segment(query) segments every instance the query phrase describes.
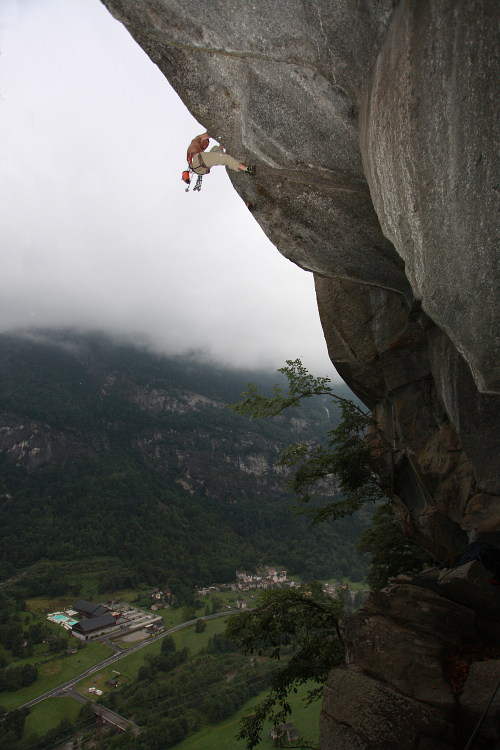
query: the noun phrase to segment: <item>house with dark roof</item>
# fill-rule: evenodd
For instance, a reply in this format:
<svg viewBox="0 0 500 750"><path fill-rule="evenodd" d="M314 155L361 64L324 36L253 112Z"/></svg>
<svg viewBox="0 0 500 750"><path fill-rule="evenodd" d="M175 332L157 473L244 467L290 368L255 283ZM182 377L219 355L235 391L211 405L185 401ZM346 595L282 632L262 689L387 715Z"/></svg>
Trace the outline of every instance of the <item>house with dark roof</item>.
<svg viewBox="0 0 500 750"><path fill-rule="evenodd" d="M80 600L73 605L73 609L80 614L86 617L98 617L103 615L109 612L109 609L107 607L84 600Z"/></svg>
<svg viewBox="0 0 500 750"><path fill-rule="evenodd" d="M114 616L109 612L107 612L97 617L85 618L81 620L72 627L72 634L81 639L86 640L90 637L104 633L111 627L116 626L116 621Z"/></svg>

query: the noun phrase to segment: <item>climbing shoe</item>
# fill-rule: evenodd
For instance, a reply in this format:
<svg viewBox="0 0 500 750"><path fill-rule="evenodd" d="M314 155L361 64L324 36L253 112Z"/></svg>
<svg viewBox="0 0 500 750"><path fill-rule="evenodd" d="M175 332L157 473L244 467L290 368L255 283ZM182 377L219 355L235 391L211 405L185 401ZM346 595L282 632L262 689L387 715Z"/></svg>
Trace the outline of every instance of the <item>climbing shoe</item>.
<svg viewBox="0 0 500 750"><path fill-rule="evenodd" d="M246 169L246 173L248 173L252 175L255 175L256 171L256 167L253 165L251 166L247 166Z"/></svg>

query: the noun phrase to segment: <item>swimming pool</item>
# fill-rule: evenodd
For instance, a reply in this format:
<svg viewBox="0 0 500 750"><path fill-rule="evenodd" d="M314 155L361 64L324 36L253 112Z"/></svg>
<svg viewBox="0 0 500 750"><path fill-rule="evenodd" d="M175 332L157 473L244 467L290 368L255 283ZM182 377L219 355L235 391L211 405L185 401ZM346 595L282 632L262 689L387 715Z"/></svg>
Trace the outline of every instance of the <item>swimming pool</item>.
<svg viewBox="0 0 500 750"><path fill-rule="evenodd" d="M71 627L79 621L73 619L66 615L62 613L54 613L49 615L48 614L48 619L54 622L62 625L66 627Z"/></svg>

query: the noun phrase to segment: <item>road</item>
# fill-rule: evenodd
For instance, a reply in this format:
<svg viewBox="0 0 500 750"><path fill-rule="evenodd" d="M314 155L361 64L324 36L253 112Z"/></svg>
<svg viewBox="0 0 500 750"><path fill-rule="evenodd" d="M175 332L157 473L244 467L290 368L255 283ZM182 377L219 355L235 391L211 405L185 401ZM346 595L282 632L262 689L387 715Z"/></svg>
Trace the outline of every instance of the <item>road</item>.
<svg viewBox="0 0 500 750"><path fill-rule="evenodd" d="M198 619L205 620L209 620L234 614L238 610L228 610L224 612L208 615L185 622L131 647L124 651L113 655L95 665L68 681L22 705L17 708L28 708L50 697L58 696L72 690L79 681L120 660L154 642L184 628L194 625Z"/></svg>

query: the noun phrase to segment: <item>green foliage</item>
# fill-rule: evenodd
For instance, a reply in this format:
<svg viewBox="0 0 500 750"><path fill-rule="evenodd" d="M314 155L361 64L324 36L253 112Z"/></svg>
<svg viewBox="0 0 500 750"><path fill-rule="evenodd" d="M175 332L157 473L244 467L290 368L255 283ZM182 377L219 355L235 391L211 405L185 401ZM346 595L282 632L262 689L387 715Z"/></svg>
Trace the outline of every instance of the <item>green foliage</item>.
<svg viewBox="0 0 500 750"><path fill-rule="evenodd" d="M146 658L150 666L150 677L155 675L159 672L169 672L174 669L187 660L189 653L187 647L170 653L166 652L162 652L158 655L148 655Z"/></svg>
<svg viewBox="0 0 500 750"><path fill-rule="evenodd" d="M229 638L222 633L216 633L210 637L206 649L207 653L217 654L221 654L233 652L237 650L237 647L232 639Z"/></svg>
<svg viewBox="0 0 500 750"><path fill-rule="evenodd" d="M30 709L17 709L7 713L0 718L0 734L8 737L15 742L21 739L24 729L25 719ZM13 745L0 744L0 747L10 748Z"/></svg>
<svg viewBox="0 0 500 750"><path fill-rule="evenodd" d="M383 485L379 476L381 447L385 442L372 416L353 401L336 395L330 386L328 378L317 378L310 374L302 364L300 359L287 360L287 366L277 370L285 375L288 381L288 388L286 392L278 385L274 385L272 397L262 396L256 386L250 382L241 402L231 406L236 412L255 418L276 416L286 409L299 405L302 400L316 396L328 396L339 405L341 416L340 423L333 429L328 431L326 445L314 445L310 443L293 443L281 452L279 464L295 470L294 476L290 483L290 488L299 495L303 502L309 502L311 488L324 489L326 480L330 482L330 494L341 497L332 502L303 510L317 522L330 518L335 520L354 513L366 503L378 500L385 496L388 488Z"/></svg>
<svg viewBox="0 0 500 750"><path fill-rule="evenodd" d="M394 577L402 573L420 571L425 567L432 564L432 559L429 553L411 542L402 530L394 515L391 505L387 503L378 507L373 517L373 526L365 531L361 536L358 547L361 552L369 553L373 559L366 579L370 587L374 590L379 590L387 584L389 578Z"/></svg>
<svg viewBox="0 0 500 750"><path fill-rule="evenodd" d="M188 734L199 730L202 725L217 722L231 715L250 698L256 695L268 682L268 667L264 663L249 671L247 659L240 654L231 654L219 652L192 658L179 664L174 670L153 672L157 656L150 661L152 666L142 670L137 679L101 699L111 709L134 720L143 729L138 738L129 737L128 744L124 745L110 737L102 737L102 750L124 747L128 750L149 750L154 747L160 750L175 745Z"/></svg>
<svg viewBox="0 0 500 750"><path fill-rule="evenodd" d="M162 639L161 652L164 654L170 654L176 652L176 645L174 640L171 636L167 636Z"/></svg>
<svg viewBox="0 0 500 750"><path fill-rule="evenodd" d="M335 396L329 385L330 379L311 375L303 365L300 359L287 360L287 366L277 370L285 375L288 381L288 389L285 393L279 384L273 385L273 396L267 398L261 394L258 387L253 383L248 383L246 392L242 394L243 400L231 406L237 413L255 418L269 417L276 416L291 407L299 406L303 399L321 395L326 395L343 400Z"/></svg>
<svg viewBox="0 0 500 750"><path fill-rule="evenodd" d="M109 563L99 572L98 594L137 586L142 582L171 586L177 606L194 605L193 586L232 580L236 569L253 569L273 557L292 573L308 578L332 578L341 568L341 561L360 567L355 543L362 521L348 521L341 527L313 527L307 519L293 517L289 508L292 496L272 476L240 471L240 462L259 454L271 466L277 461L278 447L286 444L291 428L290 415L249 427L248 420L220 406L238 395L248 374L216 369L191 360L160 357L94 337L61 337L60 343L36 343L0 334L0 407L4 414L15 414L19 421L36 420L58 433L52 445L60 447L64 460L55 452L51 460L32 471L0 454L1 493L0 516L0 577L6 577L43 559L52 561L37 578L37 590L26 578L19 584L30 596L42 593L55 597L69 592L80 597L78 577L63 565L106 556ZM196 410L141 410L133 400L140 389L146 394L158 389L175 402L183 393L200 393L217 403ZM302 409L304 418L300 436L312 441L328 420L323 405L311 398ZM188 455L192 474L199 480L199 488L193 494L183 490L177 480L182 478L175 454ZM159 432L166 436L159 446L164 462L152 459L141 446L150 444L151 436ZM266 389L273 376L257 373L260 386ZM213 446L225 456L214 469Z"/></svg>
<svg viewBox="0 0 500 750"><path fill-rule="evenodd" d="M184 607L182 611L182 619L186 622L192 620L196 618L196 611L194 607L195 606L187 606L189 607Z"/></svg>
<svg viewBox="0 0 500 750"><path fill-rule="evenodd" d="M35 664L25 664L21 666L9 666L4 669L0 670L0 691L6 690L11 691L15 691L23 687L27 687L36 681L38 674L38 670Z"/></svg>
<svg viewBox="0 0 500 750"><path fill-rule="evenodd" d="M285 722L291 711L288 697L299 686L312 680L319 686L309 691L309 701L319 697L324 683L331 668L343 660L344 652L338 623L342 610L342 602L326 595L319 584L314 583L309 586L296 589L270 590L263 592L256 608L233 616L226 627L226 635L235 641L248 654L256 653L282 662L282 666L274 672L269 693L242 722L239 738L246 740L246 747L250 750L260 742L264 720L269 719L274 723Z"/></svg>

